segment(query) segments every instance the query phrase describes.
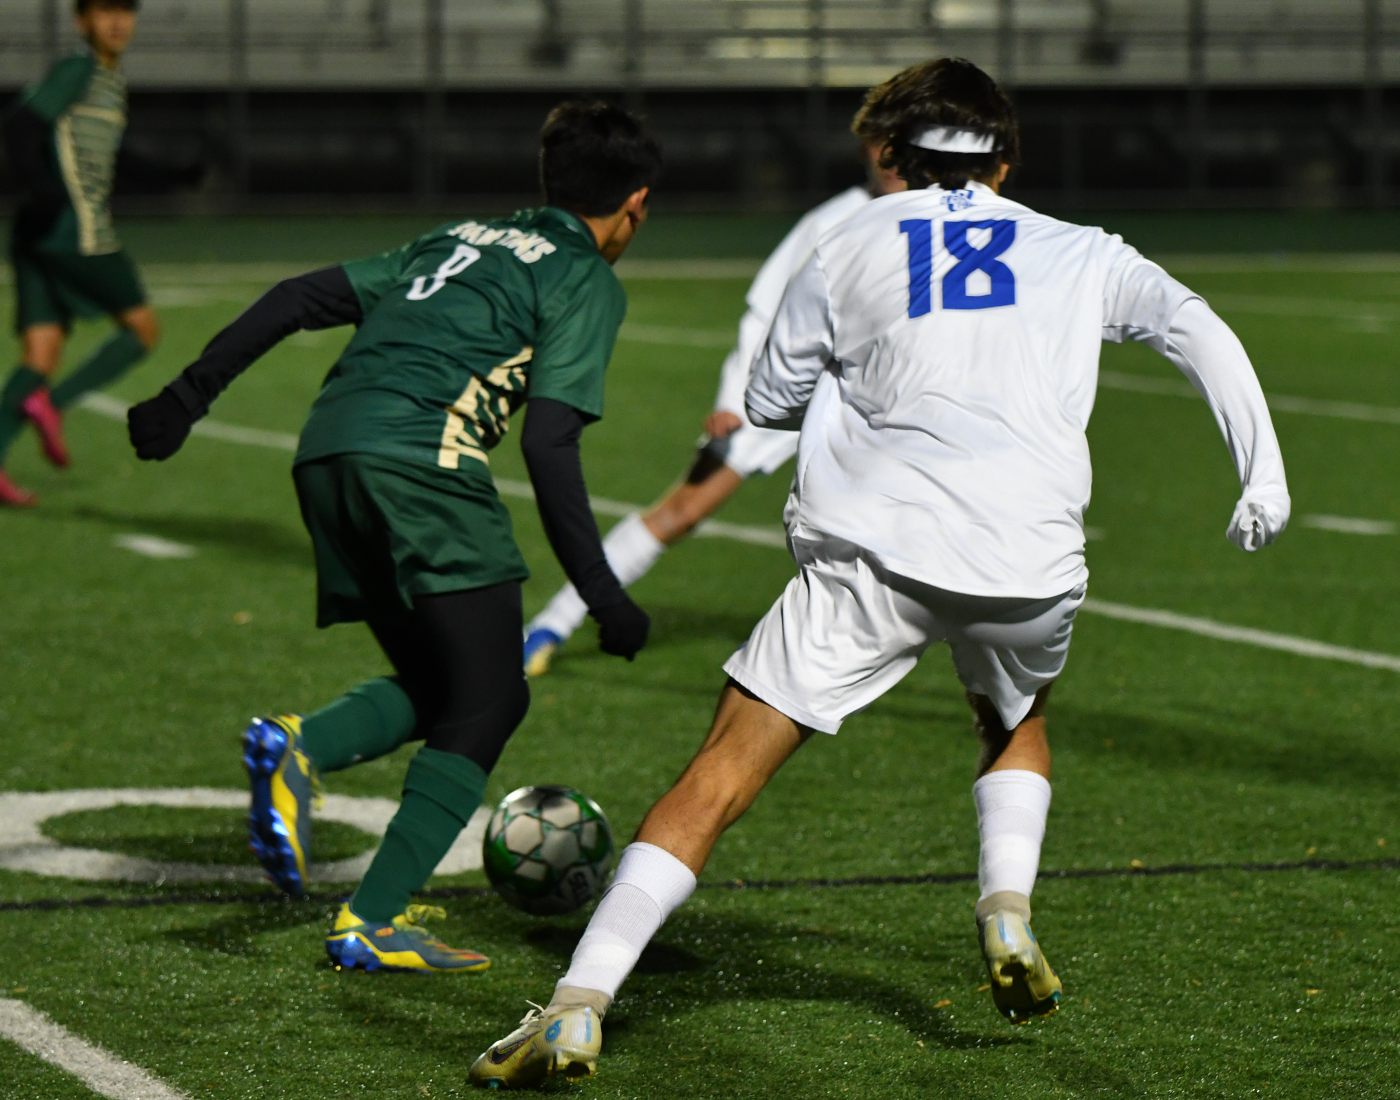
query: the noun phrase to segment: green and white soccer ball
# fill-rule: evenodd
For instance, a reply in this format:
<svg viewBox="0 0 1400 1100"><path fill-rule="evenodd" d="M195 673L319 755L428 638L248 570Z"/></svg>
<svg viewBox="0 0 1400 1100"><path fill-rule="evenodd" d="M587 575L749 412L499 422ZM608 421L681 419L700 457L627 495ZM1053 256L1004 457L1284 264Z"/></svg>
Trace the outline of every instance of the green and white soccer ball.
<svg viewBox="0 0 1400 1100"><path fill-rule="evenodd" d="M600 894L612 863L613 845L609 824L600 807L581 792L561 786L530 786L513 791L499 805L489 823L483 845L483 860L486 874L500 895L513 905L535 916L562 915L584 906Z"/></svg>

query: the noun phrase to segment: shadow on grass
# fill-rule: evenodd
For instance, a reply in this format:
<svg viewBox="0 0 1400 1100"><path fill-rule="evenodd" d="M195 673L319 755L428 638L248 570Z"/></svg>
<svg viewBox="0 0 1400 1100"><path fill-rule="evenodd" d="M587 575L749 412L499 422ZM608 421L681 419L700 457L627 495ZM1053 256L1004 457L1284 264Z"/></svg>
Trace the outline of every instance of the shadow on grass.
<svg viewBox="0 0 1400 1100"><path fill-rule="evenodd" d="M311 547L305 537L282 525L260 520L209 516L157 515L115 512L82 505L72 510L71 515L80 519L99 522L122 532L152 534L173 540L218 547L242 557L309 568L314 565Z"/></svg>
<svg viewBox="0 0 1400 1100"><path fill-rule="evenodd" d="M737 1001L822 1001L846 1004L906 1028L911 1035L948 1049L1022 1045L1032 1040L1021 1033L994 1035L961 1029L944 1013L935 1010L930 996L875 977L843 960L830 966L800 963L801 950L847 947L853 953L867 947L891 948L883 962L901 961L897 943L873 944L853 933L808 930L794 937L789 926L750 918L680 911L643 953L606 1025L615 1051L625 1050L633 1025L660 1012L631 1015L648 1004L665 1003L667 1017L673 1021L678 1012ZM529 929L523 935L531 947L566 966L583 931L581 926L546 925ZM686 937L698 942L695 951L682 943Z"/></svg>
<svg viewBox="0 0 1400 1100"><path fill-rule="evenodd" d="M1228 713L1210 712L1197 722L1155 720L1135 714L1090 710L1072 706L1057 707L1052 704L1047 713L1051 747L1070 748L1084 756L1158 769L1165 773L1224 771L1249 775L1253 782L1267 781L1316 787L1357 786L1394 788L1400 781L1400 755L1383 755L1354 740L1320 736L1317 729L1292 727L1283 715L1262 712L1244 724Z"/></svg>
<svg viewBox="0 0 1400 1100"><path fill-rule="evenodd" d="M248 907L196 927L173 929L162 934L166 940L196 950L234 957L251 957L265 954L267 950L258 946L256 938L267 933L287 931L315 923L325 923L328 928L333 914L323 902L304 901L272 906Z"/></svg>

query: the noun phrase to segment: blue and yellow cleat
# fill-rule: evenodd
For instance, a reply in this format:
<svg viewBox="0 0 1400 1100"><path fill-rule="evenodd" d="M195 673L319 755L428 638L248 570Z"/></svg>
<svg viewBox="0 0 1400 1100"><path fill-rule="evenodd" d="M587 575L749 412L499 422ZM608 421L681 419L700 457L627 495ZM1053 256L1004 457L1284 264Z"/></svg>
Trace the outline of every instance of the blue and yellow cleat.
<svg viewBox="0 0 1400 1100"><path fill-rule="evenodd" d="M243 736L244 761L249 777L252 796L249 823L250 846L269 878L278 888L295 898L306 894L310 850L312 811L319 799L319 777L302 747L301 718L295 714L254 719Z"/></svg>
<svg viewBox="0 0 1400 1100"><path fill-rule="evenodd" d="M1007 1020L1016 1025L1027 1024L1032 1017L1050 1015L1058 1010L1062 994L1062 983L1046 959L1025 917L1014 910L998 909L979 921L979 937L991 984L991 991L995 1006Z"/></svg>
<svg viewBox="0 0 1400 1100"><path fill-rule="evenodd" d="M490 1088L523 1088L539 1086L548 1077L561 1075L570 1080L593 1077L602 1043L601 1021L594 1008L586 1005L563 1005L540 1009L537 1005L523 1018L515 1031L495 1043L476 1059L469 1072L469 1081L475 1085Z"/></svg>
<svg viewBox="0 0 1400 1100"><path fill-rule="evenodd" d="M554 655L563 643L563 639L554 631L544 628L532 628L527 632L523 646L524 671L528 677L538 677L548 672Z"/></svg>
<svg viewBox="0 0 1400 1100"><path fill-rule="evenodd" d="M452 948L431 935L422 926L426 920L446 918L446 911L439 907L418 904L410 905L389 923L373 923L364 921L350 909L349 902L341 904L332 932L325 941L327 953L338 968L394 972L480 972L490 967L490 958L474 951Z"/></svg>

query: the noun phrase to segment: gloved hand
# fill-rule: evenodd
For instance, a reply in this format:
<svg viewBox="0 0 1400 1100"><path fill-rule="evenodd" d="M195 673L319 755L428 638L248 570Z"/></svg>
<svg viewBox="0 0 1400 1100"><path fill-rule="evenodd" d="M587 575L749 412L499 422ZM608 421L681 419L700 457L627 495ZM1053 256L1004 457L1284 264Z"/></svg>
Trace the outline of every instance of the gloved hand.
<svg viewBox="0 0 1400 1100"><path fill-rule="evenodd" d="M1238 502L1226 535L1236 546L1247 552L1253 552L1272 542L1286 528L1292 505L1286 492L1252 494L1247 492Z"/></svg>
<svg viewBox="0 0 1400 1100"><path fill-rule="evenodd" d="M637 604L624 594L622 601L589 611L600 627L600 649L607 654L624 657L630 662L645 645L649 634L650 618Z"/></svg>
<svg viewBox="0 0 1400 1100"><path fill-rule="evenodd" d="M198 418L189 413L182 402L167 387L154 397L131 407L127 413L129 438L139 458L145 460L164 460L176 453L190 433L192 425Z"/></svg>

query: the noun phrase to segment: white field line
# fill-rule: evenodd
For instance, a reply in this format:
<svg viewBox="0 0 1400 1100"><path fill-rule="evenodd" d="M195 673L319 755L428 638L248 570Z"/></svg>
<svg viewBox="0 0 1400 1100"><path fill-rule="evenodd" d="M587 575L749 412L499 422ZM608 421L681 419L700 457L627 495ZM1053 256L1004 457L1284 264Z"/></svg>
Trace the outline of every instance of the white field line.
<svg viewBox="0 0 1400 1100"><path fill-rule="evenodd" d="M146 1071L71 1033L46 1015L22 1001L10 998L0 998L0 1034L25 1050L75 1076L94 1092L111 1100L188 1100L188 1095L167 1085Z"/></svg>
<svg viewBox="0 0 1400 1100"><path fill-rule="evenodd" d="M1084 610L1120 619L1187 631L1209 637L1285 651L1301 655L1400 671L1400 657L1336 646L1307 639L1230 625L1160 610L1143 609L1091 599L1083 605ZM744 527L707 521L695 531L700 536L734 538L760 545L779 547L787 545L780 529L767 527ZM91 395L83 400L83 406L103 415L124 419L126 405L107 396L94 403ZM594 510L607 515L626 516L642 506L597 497L589 498ZM533 490L528 483L498 478L497 486L502 495L533 499ZM257 443L254 439L202 433L231 441L295 450L295 437L288 437L292 445ZM277 437L279 433L265 433L238 427L235 432ZM1167 392L1175 395L1177 391L1152 389L1135 385L1124 387L1147 392ZM1136 384L1136 376L1122 375ZM196 426L215 427L206 421ZM1155 379L1141 379L1146 383L1155 383Z"/></svg>
<svg viewBox="0 0 1400 1100"><path fill-rule="evenodd" d="M1394 522L1324 514L1304 515L1300 523L1306 527L1342 533L1372 536L1386 536L1396 534L1397 526Z"/></svg>
<svg viewBox="0 0 1400 1100"><path fill-rule="evenodd" d="M196 552L194 547L153 536L134 533L117 535L113 540L115 545L139 555L155 559L183 559L193 557Z"/></svg>
<svg viewBox="0 0 1400 1100"><path fill-rule="evenodd" d="M0 869L87 881L113 881L157 883L217 881L255 883L266 878L254 862L233 865L151 860L109 851L65 845L44 834L41 826L49 819L76 812L120 806L148 806L247 810L249 791L208 788L121 788L33 792L0 792ZM327 794L316 812L317 819L347 823L374 837L382 837L399 804L391 799ZM459 874L482 867L482 843L492 811L480 806L434 870L435 875ZM353 883L363 877L374 855L373 848L357 856L330 862L313 862L309 869L310 882Z"/></svg>
<svg viewBox="0 0 1400 1100"><path fill-rule="evenodd" d="M1339 661L1400 672L1400 656L1359 650L1277 633L1226 624L1203 618L1183 615L1169 611L1140 608L1090 598L1085 600L1082 610L1120 620L1184 631L1206 637L1282 651L1308 657Z"/></svg>
<svg viewBox="0 0 1400 1100"><path fill-rule="evenodd" d="M1265 394L1271 411L1381 423L1400 424L1400 407L1318 399L1276 394ZM1104 370L1099 372L1099 386L1102 388L1195 399L1199 396L1189 382Z"/></svg>
<svg viewBox="0 0 1400 1100"><path fill-rule="evenodd" d="M1400 273L1400 253L1222 253L1218 254L1161 254L1150 257L1169 271L1179 274L1225 274L1267 272L1308 274L1321 273L1355 274L1384 273Z"/></svg>

